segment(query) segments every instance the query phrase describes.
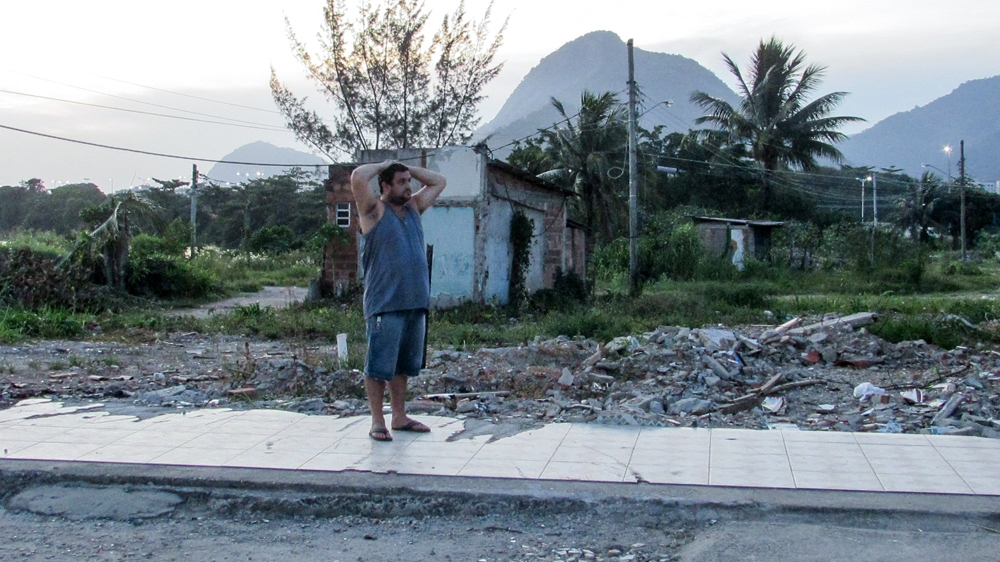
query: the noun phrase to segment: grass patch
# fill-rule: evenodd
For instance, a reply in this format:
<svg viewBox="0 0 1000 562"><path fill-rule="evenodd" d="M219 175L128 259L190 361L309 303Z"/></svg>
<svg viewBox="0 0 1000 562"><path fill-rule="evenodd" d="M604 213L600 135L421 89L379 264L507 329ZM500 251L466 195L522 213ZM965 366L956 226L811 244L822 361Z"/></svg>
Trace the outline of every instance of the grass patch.
<svg viewBox="0 0 1000 562"><path fill-rule="evenodd" d="M53 258L67 255L75 246L75 240L50 231L34 231L17 229L0 235L0 247L5 247L10 249L29 248L34 253Z"/></svg>
<svg viewBox="0 0 1000 562"><path fill-rule="evenodd" d="M77 338L83 334L86 321L93 319L92 315L79 313L75 313L60 309L50 308L44 308L38 311L9 308L0 309L0 343L13 343L31 338L57 339L70 338Z"/></svg>
<svg viewBox="0 0 1000 562"><path fill-rule="evenodd" d="M196 268L207 272L217 279L227 293L259 291L263 286L308 286L309 281L319 277L319 265L316 253L301 251L294 251L276 255L250 253L234 250L221 250L213 248L203 248L199 252L191 264Z"/></svg>

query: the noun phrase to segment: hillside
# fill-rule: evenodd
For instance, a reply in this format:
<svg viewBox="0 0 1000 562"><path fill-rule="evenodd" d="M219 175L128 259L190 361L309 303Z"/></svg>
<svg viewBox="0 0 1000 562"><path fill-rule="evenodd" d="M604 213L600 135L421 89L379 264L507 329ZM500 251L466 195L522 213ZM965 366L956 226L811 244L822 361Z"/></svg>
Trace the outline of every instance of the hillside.
<svg viewBox="0 0 1000 562"><path fill-rule="evenodd" d="M945 145L952 145L951 168L954 176L958 176L959 142L965 140L967 173L978 181L991 183L1000 180L1000 159L997 155L997 148L1000 144L1000 76L965 82L951 93L923 106L892 115L846 141L840 147L850 164L883 167L894 165L914 175L922 172L921 164L928 163L948 172L948 156L942 151Z"/></svg>
<svg viewBox="0 0 1000 562"><path fill-rule="evenodd" d="M240 147L223 157L222 160L255 163L289 164L288 168L265 166L259 166L228 164L216 164L206 173L209 178L219 183L239 183L258 177L266 177L279 174L289 169L294 165L302 165L325 166L326 162L320 157L290 148L279 147L263 141L257 141ZM321 170L321 174L325 177L325 170ZM306 171L314 171L314 167Z"/></svg>
<svg viewBox="0 0 1000 562"><path fill-rule="evenodd" d="M540 128L548 126L560 118L549 100L554 97L562 102L570 115L579 109L581 92L586 89L596 93L608 91L620 93L621 102L627 101L627 47L623 40L610 31L595 31L573 40L544 58L526 76L507 100L495 118L480 128L473 137L478 140L489 136L488 146L498 147L514 139L533 134ZM667 109L661 105L640 118L642 126L664 125L669 131L685 131L694 127L693 120L704 113L688 101L693 91L700 90L734 103L737 97L717 76L693 60L677 55L634 49L636 80L643 95L643 105L648 108L660 101L670 101L673 105Z"/></svg>

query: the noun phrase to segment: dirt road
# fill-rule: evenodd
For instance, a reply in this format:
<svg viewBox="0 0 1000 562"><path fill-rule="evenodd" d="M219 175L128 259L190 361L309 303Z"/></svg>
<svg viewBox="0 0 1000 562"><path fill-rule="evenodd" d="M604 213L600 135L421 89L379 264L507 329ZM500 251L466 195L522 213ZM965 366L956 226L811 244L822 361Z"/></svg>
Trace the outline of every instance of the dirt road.
<svg viewBox="0 0 1000 562"><path fill-rule="evenodd" d="M302 302L306 297L307 289L299 287L288 287L264 286L260 292L243 294L239 296L224 300L206 304L194 308L176 309L169 314L178 316L182 315L193 316L197 318L205 318L211 315L228 312L237 307L250 305L257 303L261 307L284 308L292 304Z"/></svg>
<svg viewBox="0 0 1000 562"><path fill-rule="evenodd" d="M190 561L313 560L379 562L498 561L581 562L588 560L612 562L768 560L847 561L862 560L901 561L950 559L959 551L964 562L996 561L1000 546L1000 534L990 531L998 526L983 514L935 513L890 508L896 498L855 503L850 509L787 508L744 501L696 505L614 497L614 488L602 499L583 501L566 498L500 498L468 493L418 494L401 489L376 491L346 490L326 496L285 490L259 491L224 488L158 487L151 485L104 485L68 482L6 487L0 514L0 559L36 561L53 559Z"/></svg>

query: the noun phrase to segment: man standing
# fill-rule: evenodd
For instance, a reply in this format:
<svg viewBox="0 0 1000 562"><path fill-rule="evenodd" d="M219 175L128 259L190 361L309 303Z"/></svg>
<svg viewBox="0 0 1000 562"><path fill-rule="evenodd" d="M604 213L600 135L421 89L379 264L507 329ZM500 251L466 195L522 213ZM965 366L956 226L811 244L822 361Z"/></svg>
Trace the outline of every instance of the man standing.
<svg viewBox="0 0 1000 562"><path fill-rule="evenodd" d="M392 413L391 428L396 431L428 432L431 428L406 416L405 403L408 377L418 375L421 367L428 309L430 282L420 215L433 204L446 186L445 176L423 168L406 166L396 161L361 165L351 174L351 187L358 209L363 242L362 263L364 274L364 315L366 320L368 348L365 365L365 385L372 417L370 437L377 441L392 441L382 410L385 388L389 388ZM369 182L377 176L381 192L379 197L371 187ZM411 178L424 185L415 193L411 193Z"/></svg>

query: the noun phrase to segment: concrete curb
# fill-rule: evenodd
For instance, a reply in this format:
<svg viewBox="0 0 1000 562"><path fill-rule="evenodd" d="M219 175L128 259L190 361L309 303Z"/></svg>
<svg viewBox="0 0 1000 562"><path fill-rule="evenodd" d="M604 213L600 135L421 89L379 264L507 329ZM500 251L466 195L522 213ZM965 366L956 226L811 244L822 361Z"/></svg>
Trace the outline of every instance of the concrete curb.
<svg viewBox="0 0 1000 562"><path fill-rule="evenodd" d="M1000 516L1000 497L947 494L928 494L639 484L408 475L361 472L324 472L293 470L245 469L106 463L0 460L0 496L4 501L29 486L59 484L91 486L122 486L163 489L177 493L188 500L212 503L215 509L258 511L288 516L297 515L334 516L348 514L376 517L479 514L529 510L545 513L573 512L597 506L612 506L638 511L667 512L685 519L706 520L722 516L739 517L764 512L795 512L964 516Z"/></svg>

